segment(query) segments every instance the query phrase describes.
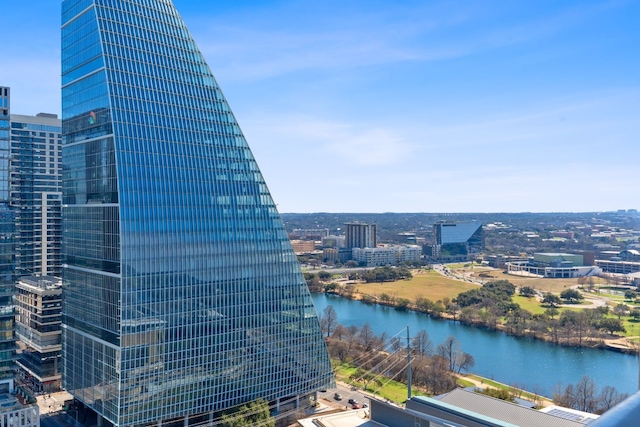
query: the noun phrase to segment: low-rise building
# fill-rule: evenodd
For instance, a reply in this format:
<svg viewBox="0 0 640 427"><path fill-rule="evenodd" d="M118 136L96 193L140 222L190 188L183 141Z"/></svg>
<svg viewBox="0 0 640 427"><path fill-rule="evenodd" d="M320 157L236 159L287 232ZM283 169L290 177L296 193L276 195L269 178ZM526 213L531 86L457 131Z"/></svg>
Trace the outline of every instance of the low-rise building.
<svg viewBox="0 0 640 427"><path fill-rule="evenodd" d="M306 253L310 253L315 251L315 242L311 240L291 240L291 243L294 253L299 254Z"/></svg>
<svg viewBox="0 0 640 427"><path fill-rule="evenodd" d="M35 392L51 392L60 390L61 384L61 294L62 288L60 279L52 276L27 276L20 279L16 285L16 293L14 297L16 305L16 334L19 339L18 343L20 350L17 363L21 375L25 383Z"/></svg>
<svg viewBox="0 0 640 427"><path fill-rule="evenodd" d="M353 248L352 253L352 259L369 267L391 265L397 265L403 262L419 261L423 250L418 245L385 245L374 248Z"/></svg>

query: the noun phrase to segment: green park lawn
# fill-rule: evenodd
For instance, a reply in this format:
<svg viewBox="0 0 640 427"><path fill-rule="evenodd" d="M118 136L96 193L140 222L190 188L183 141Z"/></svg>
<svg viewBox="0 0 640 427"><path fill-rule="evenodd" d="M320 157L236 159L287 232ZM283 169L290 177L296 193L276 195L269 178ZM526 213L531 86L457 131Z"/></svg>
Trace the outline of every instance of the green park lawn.
<svg viewBox="0 0 640 427"><path fill-rule="evenodd" d="M398 298L406 298L413 302L419 297L425 298L435 301L441 300L445 298L454 299L459 293L479 287L476 285L448 278L434 271L421 271L414 274L413 279L393 282L376 283L363 283L357 285L357 292L363 294L379 296L384 293L390 296Z"/></svg>

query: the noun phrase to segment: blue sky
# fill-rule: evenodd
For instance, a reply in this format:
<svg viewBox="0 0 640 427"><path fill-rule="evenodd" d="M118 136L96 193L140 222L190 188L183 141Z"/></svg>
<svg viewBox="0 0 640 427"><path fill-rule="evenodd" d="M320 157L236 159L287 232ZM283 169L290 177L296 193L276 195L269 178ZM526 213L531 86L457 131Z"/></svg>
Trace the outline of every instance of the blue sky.
<svg viewBox="0 0 640 427"><path fill-rule="evenodd" d="M281 212L489 212L602 211L640 207L640 28L640 1L512 1L405 1L354 0L350 1L250 1L174 0L221 86L243 130ZM12 86L12 113L60 112L59 77L59 1L35 0L3 2L4 40L0 65L0 84Z"/></svg>

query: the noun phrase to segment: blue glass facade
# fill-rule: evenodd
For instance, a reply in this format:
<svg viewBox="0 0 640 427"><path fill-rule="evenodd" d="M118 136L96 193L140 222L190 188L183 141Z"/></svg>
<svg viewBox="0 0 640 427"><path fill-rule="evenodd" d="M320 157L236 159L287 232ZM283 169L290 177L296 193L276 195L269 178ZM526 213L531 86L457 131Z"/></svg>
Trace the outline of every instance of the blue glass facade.
<svg viewBox="0 0 640 427"><path fill-rule="evenodd" d="M9 194L10 174L9 162L10 158L10 139L9 135L10 121L10 88L0 86L0 393L5 393L14 390L14 374L16 354L16 342L14 327L14 306L13 302L14 284L16 278L15 269L15 210L11 207Z"/></svg>
<svg viewBox="0 0 640 427"><path fill-rule="evenodd" d="M251 152L214 77L170 0L63 0L62 7L63 190L63 387L114 425L145 425L198 414L213 413L261 397L273 402L303 396L333 383L332 371L312 301L272 199Z"/></svg>

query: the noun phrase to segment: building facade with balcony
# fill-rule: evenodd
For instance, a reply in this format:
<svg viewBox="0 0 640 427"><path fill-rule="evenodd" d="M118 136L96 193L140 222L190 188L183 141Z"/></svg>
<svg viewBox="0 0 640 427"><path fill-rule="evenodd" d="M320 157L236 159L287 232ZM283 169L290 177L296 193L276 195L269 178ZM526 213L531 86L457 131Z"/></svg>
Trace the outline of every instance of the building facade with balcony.
<svg viewBox="0 0 640 427"><path fill-rule="evenodd" d="M16 306L16 332L20 349L19 357L17 363L24 383L35 393L50 393L60 390L61 384L61 324L62 302L61 295L62 291L60 278L49 276L26 276L20 278L16 286L15 300Z"/></svg>

